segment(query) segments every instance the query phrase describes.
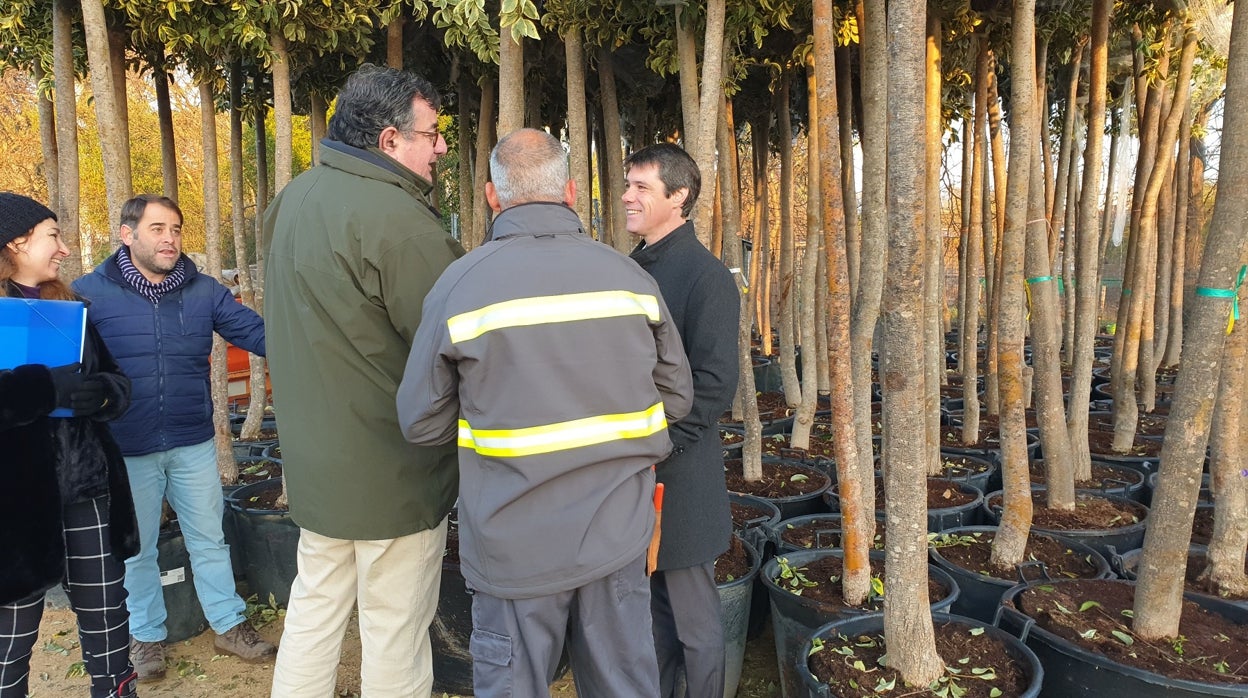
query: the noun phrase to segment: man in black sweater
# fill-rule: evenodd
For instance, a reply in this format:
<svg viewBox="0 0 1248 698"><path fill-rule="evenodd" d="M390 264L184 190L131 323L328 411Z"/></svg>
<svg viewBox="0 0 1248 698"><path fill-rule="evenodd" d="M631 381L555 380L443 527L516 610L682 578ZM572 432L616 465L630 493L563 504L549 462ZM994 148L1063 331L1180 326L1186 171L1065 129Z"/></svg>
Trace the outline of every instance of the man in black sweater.
<svg viewBox="0 0 1248 698"><path fill-rule="evenodd" d="M732 528L717 419L731 403L737 387L738 367L736 352L739 305L738 289L727 268L699 242L688 218L700 191L700 173L693 158L673 144L657 144L634 152L625 162L627 190L622 198L629 232L643 239L629 256L656 279L679 332L692 370L694 390L693 411L668 429L674 448L670 456L657 465L657 480L666 486L658 565L651 579L655 647L659 663L662 698L676 698L678 676L685 674L688 698L722 698L725 680L725 655L718 594L714 576L714 561L727 548Z"/></svg>

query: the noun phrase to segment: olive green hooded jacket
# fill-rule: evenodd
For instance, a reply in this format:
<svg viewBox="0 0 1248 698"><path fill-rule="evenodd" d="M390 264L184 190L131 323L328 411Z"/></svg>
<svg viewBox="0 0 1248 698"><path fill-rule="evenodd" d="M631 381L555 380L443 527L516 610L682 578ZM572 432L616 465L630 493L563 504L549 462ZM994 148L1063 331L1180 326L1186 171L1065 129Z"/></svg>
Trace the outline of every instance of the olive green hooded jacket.
<svg viewBox="0 0 1248 698"><path fill-rule="evenodd" d="M423 299L445 268L465 251L444 231L428 200L431 184L376 149L361 150L329 139L322 142L322 163L297 177L279 193L264 215L264 238L266 242L265 303L266 341L291 514L301 527L328 537L352 540L391 539L436 527L453 506L459 485L455 445L418 447L406 442L397 422L395 396L421 315Z"/></svg>

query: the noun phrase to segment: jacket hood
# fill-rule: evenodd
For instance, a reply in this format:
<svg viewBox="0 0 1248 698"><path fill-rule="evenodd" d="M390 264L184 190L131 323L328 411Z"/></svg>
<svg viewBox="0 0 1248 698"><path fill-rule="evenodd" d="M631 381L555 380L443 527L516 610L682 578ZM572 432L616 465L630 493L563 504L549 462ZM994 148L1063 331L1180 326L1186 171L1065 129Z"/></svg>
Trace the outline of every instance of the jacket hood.
<svg viewBox="0 0 1248 698"><path fill-rule="evenodd" d="M375 148L361 149L336 140L326 138L321 140L322 150L321 163L327 166L359 176L393 184L406 190L432 210L428 200L433 184Z"/></svg>

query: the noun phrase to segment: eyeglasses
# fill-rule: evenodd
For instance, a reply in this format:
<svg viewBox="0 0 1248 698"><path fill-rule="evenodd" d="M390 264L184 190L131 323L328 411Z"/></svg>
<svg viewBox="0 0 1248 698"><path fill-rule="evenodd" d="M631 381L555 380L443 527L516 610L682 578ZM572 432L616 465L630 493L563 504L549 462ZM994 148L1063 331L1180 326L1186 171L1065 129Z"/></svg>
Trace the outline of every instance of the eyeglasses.
<svg viewBox="0 0 1248 698"><path fill-rule="evenodd" d="M442 135L438 130L427 131L417 130L412 130L408 132L412 134L427 136L431 139L431 145L436 146Z"/></svg>

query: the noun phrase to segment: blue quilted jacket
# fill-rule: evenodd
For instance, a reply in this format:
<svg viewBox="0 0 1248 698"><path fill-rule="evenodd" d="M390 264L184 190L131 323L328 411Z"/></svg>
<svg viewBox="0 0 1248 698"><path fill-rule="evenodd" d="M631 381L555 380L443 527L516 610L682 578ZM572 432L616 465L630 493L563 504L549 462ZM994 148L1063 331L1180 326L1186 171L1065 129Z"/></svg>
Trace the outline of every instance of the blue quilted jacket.
<svg viewBox="0 0 1248 698"><path fill-rule="evenodd" d="M182 285L160 297L154 304L123 279L114 254L95 270L73 282L73 290L90 301L88 316L132 385L131 403L127 412L111 423L112 433L126 456L139 456L201 443L213 437L212 408L209 375L209 362L214 330L229 342L255 354L265 355L263 318L234 299L229 291L212 277L200 274L189 258L184 257L187 273Z"/></svg>

